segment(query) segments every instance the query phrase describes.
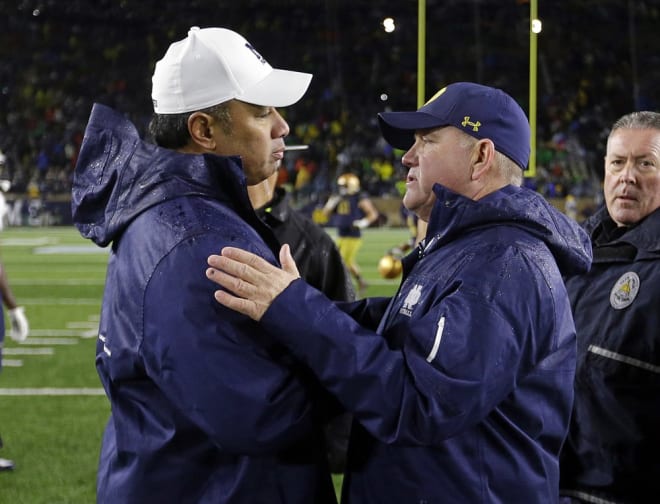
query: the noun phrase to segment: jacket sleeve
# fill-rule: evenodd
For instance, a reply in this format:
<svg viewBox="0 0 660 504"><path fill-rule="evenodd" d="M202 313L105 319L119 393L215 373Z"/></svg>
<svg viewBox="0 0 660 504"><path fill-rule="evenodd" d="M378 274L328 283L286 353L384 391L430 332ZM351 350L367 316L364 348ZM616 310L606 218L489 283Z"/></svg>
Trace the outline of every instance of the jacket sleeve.
<svg viewBox="0 0 660 504"><path fill-rule="evenodd" d="M364 328L369 328L375 331L379 325L386 311L390 301L390 297L373 297L371 298L365 298L352 302L340 302L336 303L337 307L349 315L355 320Z"/></svg>
<svg viewBox="0 0 660 504"><path fill-rule="evenodd" d="M193 238L179 244L158 265L149 282L145 297L144 326L144 340L141 350L149 374L173 404L177 405L181 413L211 437L223 450L242 454L272 452L308 435L311 429L312 409L310 399L311 375L306 378L302 368L282 346L263 337L261 329L251 320L221 307L212 297L216 286L206 279L202 268L208 255L217 249L217 239L209 247Z"/></svg>
<svg viewBox="0 0 660 504"><path fill-rule="evenodd" d="M529 289L520 287L505 299L490 299L478 288L459 288L453 292L437 296L415 320L398 318L389 330L388 338L400 336L400 345L394 344L371 329L366 329L301 281L294 281L274 302L260 322L313 369L322 382L372 435L386 443L436 444L483 419L514 389L517 380L525 373L530 349L526 341L532 336L530 318L539 308L539 295L531 291L545 287L536 283ZM529 310L515 314L508 306L528 306Z"/></svg>

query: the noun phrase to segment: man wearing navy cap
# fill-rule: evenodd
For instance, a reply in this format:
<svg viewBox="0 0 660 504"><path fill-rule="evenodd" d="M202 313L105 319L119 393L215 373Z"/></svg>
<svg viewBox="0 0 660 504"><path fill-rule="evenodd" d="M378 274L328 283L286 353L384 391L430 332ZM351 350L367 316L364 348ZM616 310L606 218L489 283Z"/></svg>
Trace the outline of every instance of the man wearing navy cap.
<svg viewBox="0 0 660 504"><path fill-rule="evenodd" d="M578 225L548 204L539 194L520 187L530 150L530 131L526 116L516 102L501 90L470 83L454 83L441 90L418 111L381 113L378 120L384 137L393 146L407 150L401 161L409 169L403 203L429 225L420 247L403 259L404 274L397 294L392 299L369 299L346 305L334 305L300 279L286 247L279 253L284 269L278 269L244 251L229 247L209 259L208 276L225 288L214 295L220 303L260 321L261 327L308 365L324 385L355 417L343 490L343 503L556 503L558 499L558 454L567 432L572 402L576 353L575 328L561 274L589 269L591 258L589 240Z"/></svg>

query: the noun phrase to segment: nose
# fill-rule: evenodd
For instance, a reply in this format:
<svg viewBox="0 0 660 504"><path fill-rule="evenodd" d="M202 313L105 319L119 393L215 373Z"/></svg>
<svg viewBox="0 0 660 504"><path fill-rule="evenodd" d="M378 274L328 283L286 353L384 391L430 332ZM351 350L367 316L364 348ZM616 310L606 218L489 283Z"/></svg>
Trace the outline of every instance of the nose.
<svg viewBox="0 0 660 504"><path fill-rule="evenodd" d="M635 169L634 160L630 159L626 161L624 168L621 172L619 179L620 183L625 184L635 184L636 180L635 175L636 171Z"/></svg>
<svg viewBox="0 0 660 504"><path fill-rule="evenodd" d="M411 148L406 151L402 157L401 161L403 165L407 167L411 167L415 165L417 156L416 153L415 145L414 144Z"/></svg>
<svg viewBox="0 0 660 504"><path fill-rule="evenodd" d="M277 138L284 137L288 136L290 129L288 124L279 112L275 108L274 113L273 134L273 138Z"/></svg>

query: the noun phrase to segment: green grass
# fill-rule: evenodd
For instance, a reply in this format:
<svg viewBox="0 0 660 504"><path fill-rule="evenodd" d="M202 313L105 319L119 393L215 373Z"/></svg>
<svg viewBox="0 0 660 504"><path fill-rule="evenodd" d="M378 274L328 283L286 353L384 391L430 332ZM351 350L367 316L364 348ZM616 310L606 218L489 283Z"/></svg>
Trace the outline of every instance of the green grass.
<svg viewBox="0 0 660 504"><path fill-rule="evenodd" d="M4 367L0 375L0 432L5 446L0 451L0 457L14 459L15 471L0 472L0 504L87 504L95 502L95 482L98 453L102 432L109 413L109 405L101 390L94 364L96 333L108 253L80 237L74 228L8 228L0 234L0 254L18 303L25 307L31 330L30 338L20 345L7 338L5 342ZM382 280L377 273L377 261L391 247L407 239L406 229L371 229L366 231L364 243L359 255L359 262L369 286L366 296L392 295L395 291L399 280ZM51 352L35 355L22 355L24 351ZM339 492L342 477L335 477L335 485ZM34 389L52 395L34 395Z"/></svg>

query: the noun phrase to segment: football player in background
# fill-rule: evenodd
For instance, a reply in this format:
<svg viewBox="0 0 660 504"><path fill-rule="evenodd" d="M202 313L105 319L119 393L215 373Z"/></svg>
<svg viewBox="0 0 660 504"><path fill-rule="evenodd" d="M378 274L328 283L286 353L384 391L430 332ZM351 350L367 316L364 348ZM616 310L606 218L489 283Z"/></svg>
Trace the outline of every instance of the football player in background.
<svg viewBox="0 0 660 504"><path fill-rule="evenodd" d="M0 149L0 232L4 229L5 224L9 210L4 194L11 188L11 181L5 178L3 173L6 167L6 156Z"/></svg>
<svg viewBox="0 0 660 504"><path fill-rule="evenodd" d="M376 208L366 192L362 191L359 178L355 174L346 173L339 176L337 180L338 192L329 198L323 209L324 214L329 220L334 214L334 223L337 228L337 243L341 256L357 285L359 294L363 294L368 285L361 275L359 265L357 261L357 254L362 245L362 230L368 227L378 220L379 214Z"/></svg>

